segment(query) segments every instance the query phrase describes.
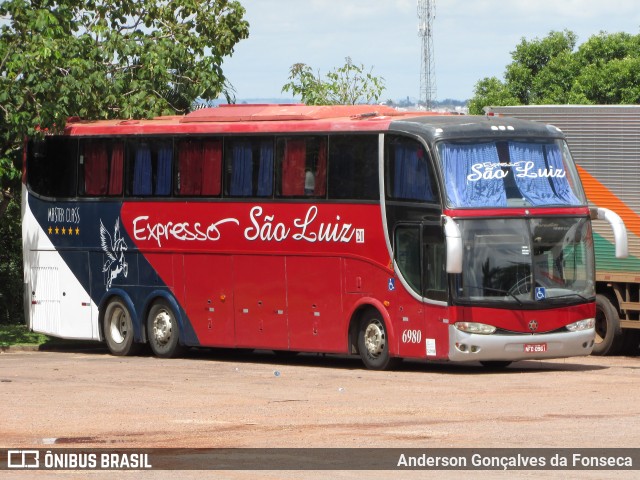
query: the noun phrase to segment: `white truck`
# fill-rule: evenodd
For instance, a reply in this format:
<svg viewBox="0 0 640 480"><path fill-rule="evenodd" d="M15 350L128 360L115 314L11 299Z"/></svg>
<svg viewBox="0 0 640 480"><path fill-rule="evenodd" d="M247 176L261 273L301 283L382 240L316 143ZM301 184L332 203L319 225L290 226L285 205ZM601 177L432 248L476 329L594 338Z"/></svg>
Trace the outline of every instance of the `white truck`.
<svg viewBox="0 0 640 480"><path fill-rule="evenodd" d="M617 213L623 220L628 233L628 257L616 258L610 225L600 220L593 220L596 261L596 342L593 353L600 355L620 353L638 354L640 339L640 105L537 105L533 106L498 106L485 108L488 115L511 116L550 124L562 130L565 135L573 157L577 165L590 206L607 208Z"/></svg>

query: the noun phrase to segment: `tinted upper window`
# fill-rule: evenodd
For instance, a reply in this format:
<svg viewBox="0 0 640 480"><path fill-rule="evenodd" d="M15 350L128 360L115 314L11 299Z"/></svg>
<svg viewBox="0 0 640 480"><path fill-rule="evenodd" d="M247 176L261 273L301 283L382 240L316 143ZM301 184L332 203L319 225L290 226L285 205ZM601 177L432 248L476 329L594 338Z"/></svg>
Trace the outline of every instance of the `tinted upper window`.
<svg viewBox="0 0 640 480"><path fill-rule="evenodd" d="M297 136L295 137L281 137L277 139L278 163L278 194L283 197L326 197L327 145L326 136Z"/></svg>
<svg viewBox="0 0 640 480"><path fill-rule="evenodd" d="M330 137L329 166L329 198L342 199L379 200L378 172L378 135L336 135Z"/></svg>
<svg viewBox="0 0 640 480"><path fill-rule="evenodd" d="M27 158L27 182L32 191L43 196L68 198L76 196L76 167L78 156L78 140L65 137L47 137L43 140L34 140L29 142Z"/></svg>
<svg viewBox="0 0 640 480"><path fill-rule="evenodd" d="M390 199L423 202L434 203L439 201L436 181L428 154L420 142L410 138L395 136L387 136L385 145L386 149L386 185L387 195Z"/></svg>
<svg viewBox="0 0 640 480"><path fill-rule="evenodd" d="M273 181L274 147L273 137L240 137L238 138L226 138L225 143L225 194L229 196L254 197L271 197L273 192Z"/></svg>
<svg viewBox="0 0 640 480"><path fill-rule="evenodd" d="M134 196L166 196L171 195L173 152L173 146L171 140L143 139L128 142L128 151L127 194Z"/></svg>
<svg viewBox="0 0 640 480"><path fill-rule="evenodd" d="M108 196L121 195L123 191L124 149L124 142L120 140L90 139L81 141L80 145L79 168L79 190L82 195L91 196Z"/></svg>
<svg viewBox="0 0 640 480"><path fill-rule="evenodd" d="M221 192L222 139L204 138L202 139L181 139L177 143L178 166L176 184L176 194L186 196L218 196Z"/></svg>

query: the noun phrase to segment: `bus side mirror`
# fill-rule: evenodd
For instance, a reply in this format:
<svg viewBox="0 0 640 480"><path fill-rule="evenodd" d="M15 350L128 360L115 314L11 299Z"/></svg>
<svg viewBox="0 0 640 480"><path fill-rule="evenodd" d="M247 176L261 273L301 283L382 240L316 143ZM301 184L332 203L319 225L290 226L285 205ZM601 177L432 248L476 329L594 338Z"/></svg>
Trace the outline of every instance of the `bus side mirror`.
<svg viewBox="0 0 640 480"><path fill-rule="evenodd" d="M610 224L613 231L615 246L615 254L616 258L626 258L628 255L628 243L626 226L620 216L611 210L605 208L593 207L590 210L591 219L606 220Z"/></svg>
<svg viewBox="0 0 640 480"><path fill-rule="evenodd" d="M462 269L463 249L461 233L459 227L451 217L442 215L446 245L446 273L462 273Z"/></svg>

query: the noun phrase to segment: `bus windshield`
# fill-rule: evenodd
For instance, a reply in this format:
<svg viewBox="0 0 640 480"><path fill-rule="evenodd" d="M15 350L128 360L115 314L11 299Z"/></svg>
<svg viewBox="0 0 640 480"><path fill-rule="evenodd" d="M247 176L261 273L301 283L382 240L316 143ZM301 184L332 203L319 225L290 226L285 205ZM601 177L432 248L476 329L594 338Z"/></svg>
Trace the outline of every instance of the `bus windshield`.
<svg viewBox="0 0 640 480"><path fill-rule="evenodd" d="M594 260L592 256L592 240L590 224L586 218L532 218L528 219L472 219L458 220L464 244L464 259L463 272L457 276L454 296L460 301L471 301L475 304L487 302L521 306L527 304L533 306L546 301L568 303L594 298Z"/></svg>
<svg viewBox="0 0 640 480"><path fill-rule="evenodd" d="M447 201L452 208L490 208L513 207L568 206L586 205L586 199L578 181L578 177L565 142L560 140L547 139L543 141L527 140L519 140L458 142L441 142L438 146L438 150L445 183Z"/></svg>

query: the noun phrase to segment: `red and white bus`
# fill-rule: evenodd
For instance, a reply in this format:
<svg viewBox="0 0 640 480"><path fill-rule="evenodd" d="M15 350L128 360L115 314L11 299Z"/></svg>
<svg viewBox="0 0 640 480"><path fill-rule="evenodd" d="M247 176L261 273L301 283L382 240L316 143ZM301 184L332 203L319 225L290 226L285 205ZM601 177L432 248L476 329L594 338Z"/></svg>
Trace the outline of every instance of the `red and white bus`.
<svg viewBox="0 0 640 480"><path fill-rule="evenodd" d="M158 357L176 357L184 347L243 347L279 351L359 354L367 368L385 369L399 357L503 365L515 360L588 355L594 344L594 260L590 211L562 133L551 127L514 119L401 112L381 106L232 105L199 110L185 116L123 121L69 121L64 133L28 142L24 161L23 220L25 309L28 326L35 331L65 338L103 340L114 355L129 355L147 341ZM624 228L618 224L615 235L623 239Z"/></svg>

